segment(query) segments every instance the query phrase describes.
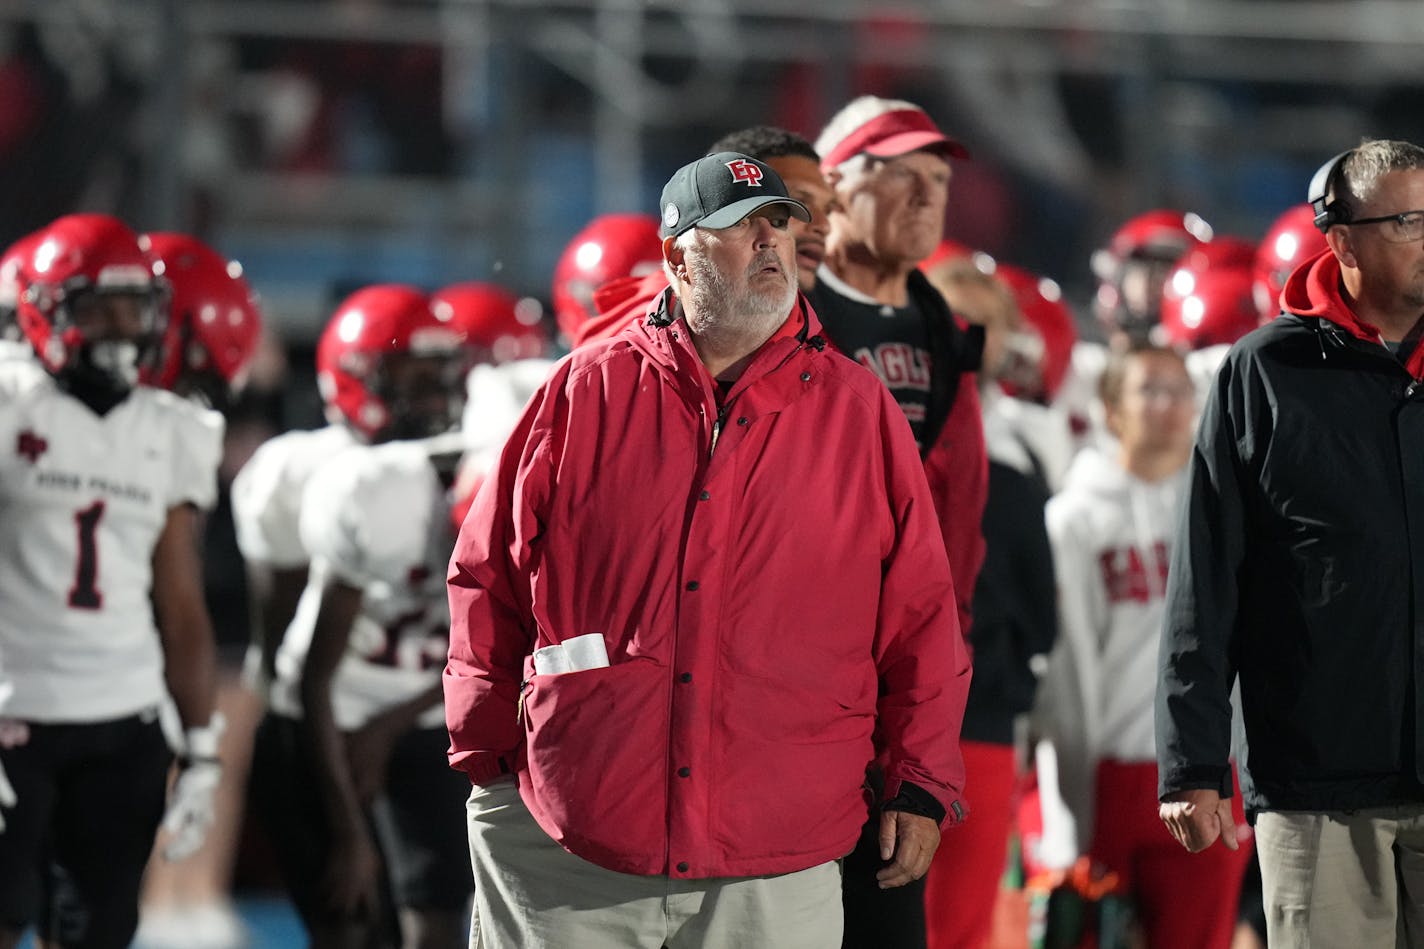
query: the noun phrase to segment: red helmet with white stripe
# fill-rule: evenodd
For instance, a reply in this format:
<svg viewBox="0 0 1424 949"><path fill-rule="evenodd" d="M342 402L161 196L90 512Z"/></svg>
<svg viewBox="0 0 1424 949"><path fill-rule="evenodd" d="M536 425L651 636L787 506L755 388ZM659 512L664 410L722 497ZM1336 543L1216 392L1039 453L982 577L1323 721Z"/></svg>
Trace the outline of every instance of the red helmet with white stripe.
<svg viewBox="0 0 1424 949"><path fill-rule="evenodd" d="M144 234L139 241L156 261L155 270L167 280L171 288L170 312L159 363L144 381L169 390L213 389L212 380L200 381L203 376L220 379L224 387L240 388L251 360L255 356L262 328L262 319L256 296L242 275L242 268L194 237L173 233Z"/></svg>
<svg viewBox="0 0 1424 949"><path fill-rule="evenodd" d="M1189 250L1211 240L1213 230L1198 214L1178 210L1158 209L1135 216L1118 228L1106 245L1092 254L1091 266L1099 282L1094 303L1095 314L1108 330L1145 340L1160 318L1162 285L1173 264Z"/></svg>
<svg viewBox="0 0 1424 949"><path fill-rule="evenodd" d="M332 422L345 421L370 442L437 435L454 427L462 408L463 379L472 361L465 331L448 315L436 314L427 295L416 288L395 283L366 286L347 297L337 308L319 340L316 357L319 389Z"/></svg>
<svg viewBox="0 0 1424 949"><path fill-rule="evenodd" d="M607 214L593 219L571 240L562 253L554 271L552 293L556 319L561 333L568 339L574 339L580 326L595 315L593 293L599 287L617 278L646 275L662 267L662 244L658 218L643 214Z"/></svg>
<svg viewBox="0 0 1424 949"><path fill-rule="evenodd" d="M1026 326L1009 344L1009 355L1018 368L1011 366L1000 379L1001 387L1010 395L1047 404L1052 401L1068 372L1077 335L1075 319L1056 282L1010 264L997 263L994 273L1012 292Z"/></svg>
<svg viewBox="0 0 1424 949"><path fill-rule="evenodd" d="M542 309L536 300L530 299L521 300L508 290L493 283L463 282L442 288L432 295L432 305L437 314L445 314L457 325L463 328L481 360L497 364L518 359L546 356L549 341L542 324Z"/></svg>
<svg viewBox="0 0 1424 949"><path fill-rule="evenodd" d="M1251 242L1231 237L1221 237L1187 252L1178 262L1164 286L1160 330L1163 340L1171 345L1194 350L1234 342L1257 326L1259 319L1253 291L1253 270L1257 249Z"/></svg>
<svg viewBox="0 0 1424 949"><path fill-rule="evenodd" d="M1291 272L1302 263L1329 248L1323 233L1314 226L1315 212L1310 204L1300 204L1282 213L1273 223L1257 247L1254 265L1254 297L1261 322L1266 322L1278 315L1281 309L1279 297Z"/></svg>
<svg viewBox="0 0 1424 949"><path fill-rule="evenodd" d="M141 247L137 235L119 219L104 214L73 214L59 218L32 236L28 251L17 266L23 289L18 298L17 315L20 327L51 374L78 373L91 382L115 392L125 391L138 382L140 371L154 358L166 319L167 284L155 274L153 263ZM93 296L127 297L136 300L137 334L118 337L90 338L83 314Z"/></svg>

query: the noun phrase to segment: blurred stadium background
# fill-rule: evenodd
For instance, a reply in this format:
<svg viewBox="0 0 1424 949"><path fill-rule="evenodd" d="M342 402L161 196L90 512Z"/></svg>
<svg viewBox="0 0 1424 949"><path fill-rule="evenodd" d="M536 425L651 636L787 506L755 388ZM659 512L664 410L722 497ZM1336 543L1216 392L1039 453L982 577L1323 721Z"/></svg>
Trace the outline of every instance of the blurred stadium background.
<svg viewBox="0 0 1424 949"><path fill-rule="evenodd" d="M1159 204L1199 211L1221 232L1256 238L1281 209L1302 199L1305 182L1319 162L1364 134L1424 140L1424 21L1417 0L951 0L890 3L768 0L0 0L0 240L7 242L75 208L116 212L140 229L190 231L243 262L275 325L292 344L313 339L337 293L358 283L399 279L430 286L462 279L489 279L546 300L551 268L564 244L594 213L652 209L667 174L727 130L764 121L814 136L826 118L851 96L866 92L915 99L972 149L975 159L956 168L948 236L1055 277L1077 301L1087 295L1089 253L1124 217Z"/></svg>
<svg viewBox="0 0 1424 949"><path fill-rule="evenodd" d="M0 0L0 247L71 210L117 213L139 230L190 232L243 263L288 363L258 375L243 414L231 415L223 484L256 444L275 431L321 423L310 367L313 342L337 299L363 283L400 280L428 287L488 279L548 304L551 269L567 241L596 213L653 210L666 176L727 131L755 123L779 124L813 139L826 119L851 96L868 93L916 100L975 154L955 167L946 235L1059 281L1088 331L1089 256L1126 217L1162 205L1200 213L1221 233L1257 239L1280 211L1298 202L1319 163L1366 135L1424 141L1424 21L1419 0L861 0ZM235 877L251 946L300 945L299 931L259 845L246 847ZM221 641L239 656L249 628L242 568L222 506L209 531L205 577Z"/></svg>

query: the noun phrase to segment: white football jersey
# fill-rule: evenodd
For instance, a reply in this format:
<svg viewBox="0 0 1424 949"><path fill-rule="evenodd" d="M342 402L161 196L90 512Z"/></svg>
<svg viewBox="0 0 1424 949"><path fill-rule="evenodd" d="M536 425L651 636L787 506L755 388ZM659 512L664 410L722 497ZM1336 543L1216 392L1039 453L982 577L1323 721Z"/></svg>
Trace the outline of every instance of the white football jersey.
<svg viewBox="0 0 1424 949"><path fill-rule="evenodd" d="M546 379L555 362L542 358L529 358L496 365L482 364L474 367L466 378L466 398L460 430L463 434L469 455L487 460L487 466L495 461L533 394Z"/></svg>
<svg viewBox="0 0 1424 949"><path fill-rule="evenodd" d="M209 509L215 502L224 423L221 415L154 388L139 387L103 417L58 388L51 376L30 363L0 362L0 604L0 653L16 687L6 712L16 717L43 722L89 722L126 716L161 702L165 694L162 653L151 604L153 550L172 508L185 502Z"/></svg>
<svg viewBox="0 0 1424 949"><path fill-rule="evenodd" d="M287 431L263 443L235 476L231 489L231 503L238 545L245 559L281 569L303 567L311 560L301 540L299 527L303 494L310 476L324 463L359 441L345 424L333 424L316 430Z"/></svg>
<svg viewBox="0 0 1424 949"><path fill-rule="evenodd" d="M300 718L299 679L314 629L323 587L330 578L363 590L362 606L351 631L347 653L340 663L331 689L337 727L353 730L384 709L412 697L440 680L448 650L449 611L445 577L455 538L446 494L423 442L399 441L373 446L351 446L313 474L303 498L300 528L302 542L311 554L311 577L278 652L271 701L274 712ZM423 715L420 723L428 728L444 724L443 710L438 703Z"/></svg>
<svg viewBox="0 0 1424 949"><path fill-rule="evenodd" d="M27 340L18 340L0 339L0 362L18 361L38 363L32 346Z"/></svg>

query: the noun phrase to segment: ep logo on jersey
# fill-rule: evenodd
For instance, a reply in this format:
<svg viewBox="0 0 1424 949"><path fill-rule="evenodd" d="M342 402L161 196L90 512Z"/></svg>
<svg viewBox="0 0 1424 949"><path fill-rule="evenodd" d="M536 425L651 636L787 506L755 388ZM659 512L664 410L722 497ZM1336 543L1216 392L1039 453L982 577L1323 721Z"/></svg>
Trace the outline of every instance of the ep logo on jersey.
<svg viewBox="0 0 1424 949"><path fill-rule="evenodd" d="M733 176L734 182L744 182L750 187L760 187L763 176L762 169L752 162L745 159L740 158L726 163Z"/></svg>

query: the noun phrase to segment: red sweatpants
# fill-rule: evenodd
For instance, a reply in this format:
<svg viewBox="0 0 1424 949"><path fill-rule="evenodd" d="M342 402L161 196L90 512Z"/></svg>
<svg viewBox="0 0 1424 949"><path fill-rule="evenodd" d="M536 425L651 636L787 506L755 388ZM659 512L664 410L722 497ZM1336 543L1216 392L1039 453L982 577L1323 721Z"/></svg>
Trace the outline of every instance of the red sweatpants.
<svg viewBox="0 0 1424 949"><path fill-rule="evenodd" d="M1229 949L1235 927L1241 882L1254 845L1242 809L1239 785L1233 800L1233 816L1239 830L1248 835L1236 852L1217 842L1201 853L1190 854L1171 835L1158 817L1157 770L1154 762L1131 763L1107 760L1098 765L1094 837L1090 852L1093 858L1126 878L1148 946L1154 949Z"/></svg>
<svg viewBox="0 0 1424 949"><path fill-rule="evenodd" d="M925 896L927 949L981 949L988 939L995 903L1005 869L1006 853L1015 808L1016 774L1014 752L1012 746L964 741L960 742L966 769L964 796L971 814L964 824L947 828L926 877Z"/></svg>

